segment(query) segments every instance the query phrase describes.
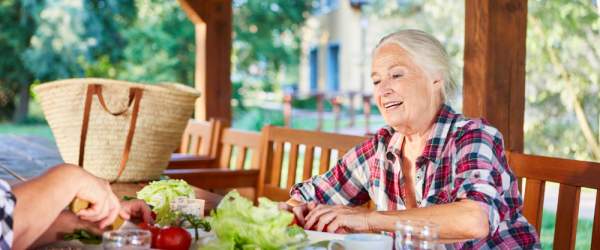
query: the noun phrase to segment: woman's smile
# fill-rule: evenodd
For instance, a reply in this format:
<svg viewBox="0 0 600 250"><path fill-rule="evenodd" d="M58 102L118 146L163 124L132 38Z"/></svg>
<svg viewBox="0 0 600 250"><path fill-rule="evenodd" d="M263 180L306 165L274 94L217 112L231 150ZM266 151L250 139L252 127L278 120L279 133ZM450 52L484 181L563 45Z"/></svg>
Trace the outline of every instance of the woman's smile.
<svg viewBox="0 0 600 250"><path fill-rule="evenodd" d="M386 110L386 111L390 110L394 110L400 108L400 106L405 102L401 101L388 101L390 102L385 102L384 101L383 106Z"/></svg>

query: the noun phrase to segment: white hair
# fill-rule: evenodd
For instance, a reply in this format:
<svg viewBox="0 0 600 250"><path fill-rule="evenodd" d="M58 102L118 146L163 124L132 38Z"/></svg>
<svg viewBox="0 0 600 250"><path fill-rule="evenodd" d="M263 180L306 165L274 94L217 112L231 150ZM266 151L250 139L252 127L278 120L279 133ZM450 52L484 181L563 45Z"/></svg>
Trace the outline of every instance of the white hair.
<svg viewBox="0 0 600 250"><path fill-rule="evenodd" d="M449 97L452 97L456 88L456 84L452 76L452 70L450 62L450 59L441 42L431 35L423 31L414 29L408 29L395 32L387 35L381 39L375 48L375 51L382 46L389 43L395 44L406 50L418 66L420 66L429 76L433 76L439 74L443 77L444 83L444 87L441 94L442 101L447 101Z"/></svg>

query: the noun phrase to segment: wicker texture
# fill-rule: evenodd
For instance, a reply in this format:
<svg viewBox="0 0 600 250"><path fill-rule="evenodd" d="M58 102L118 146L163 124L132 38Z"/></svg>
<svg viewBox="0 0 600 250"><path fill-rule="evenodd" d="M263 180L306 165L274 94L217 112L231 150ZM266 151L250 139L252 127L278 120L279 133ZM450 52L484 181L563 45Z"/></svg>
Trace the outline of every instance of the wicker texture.
<svg viewBox="0 0 600 250"><path fill-rule="evenodd" d="M55 139L64 162L78 164L82 122L87 86L91 84L102 84L102 94L110 111L115 112L127 109L124 114L117 116L111 115L102 108L96 96L92 98L83 165L84 169L97 176L112 181L116 179L130 125L132 107L128 105L130 87L142 88L143 92L131 148L125 170L117 181L122 182L143 181L157 179L166 167L173 151L179 146L183 131L193 111L195 101L200 94L195 89L179 84L168 84L148 85L114 80L91 78L81 78L55 81L39 85L34 89Z"/></svg>

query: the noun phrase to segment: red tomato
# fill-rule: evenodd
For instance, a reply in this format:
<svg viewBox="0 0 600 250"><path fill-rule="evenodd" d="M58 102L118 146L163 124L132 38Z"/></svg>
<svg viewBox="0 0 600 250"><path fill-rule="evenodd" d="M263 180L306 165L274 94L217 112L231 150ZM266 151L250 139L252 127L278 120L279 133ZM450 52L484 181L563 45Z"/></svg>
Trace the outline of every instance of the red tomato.
<svg viewBox="0 0 600 250"><path fill-rule="evenodd" d="M155 248L170 250L188 250L191 244L192 238L190 234L184 229L180 227L168 227L166 228L160 229L157 239Z"/></svg>
<svg viewBox="0 0 600 250"><path fill-rule="evenodd" d="M151 243L151 247L155 248L156 246L157 238L159 234L160 228L154 226L144 222L144 223L137 224L139 225L137 226L141 229L147 230L151 232L151 239L152 239Z"/></svg>
<svg viewBox="0 0 600 250"><path fill-rule="evenodd" d="M295 225L300 226L299 223L298 219L294 216L292 221L289 226L291 226Z"/></svg>

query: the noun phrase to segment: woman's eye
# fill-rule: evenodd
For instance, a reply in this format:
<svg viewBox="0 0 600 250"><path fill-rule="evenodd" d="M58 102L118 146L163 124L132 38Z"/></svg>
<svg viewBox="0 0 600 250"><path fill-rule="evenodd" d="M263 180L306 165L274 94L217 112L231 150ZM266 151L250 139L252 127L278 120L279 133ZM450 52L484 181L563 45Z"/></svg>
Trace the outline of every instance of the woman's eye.
<svg viewBox="0 0 600 250"><path fill-rule="evenodd" d="M373 81L374 86L375 85L378 85L381 81L382 80L377 80Z"/></svg>
<svg viewBox="0 0 600 250"><path fill-rule="evenodd" d="M394 74L393 73L392 78L395 79L402 77L404 75L397 73L399 74Z"/></svg>

